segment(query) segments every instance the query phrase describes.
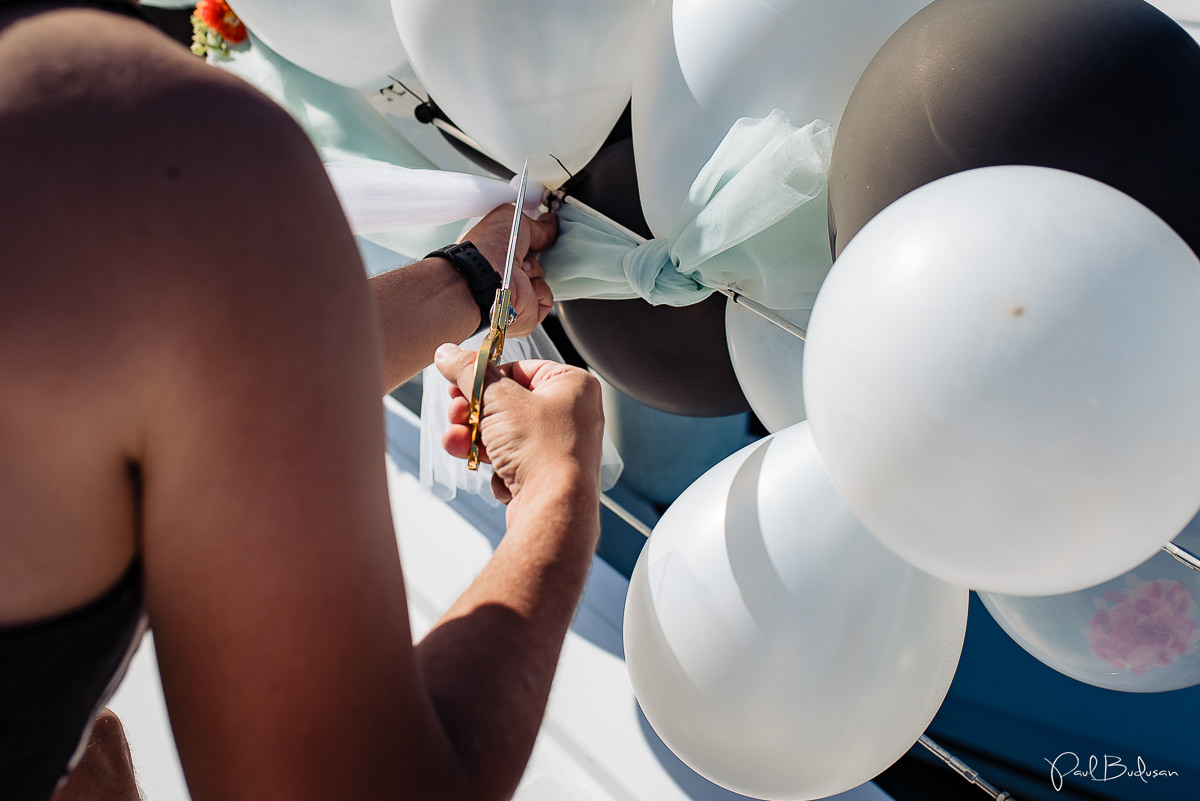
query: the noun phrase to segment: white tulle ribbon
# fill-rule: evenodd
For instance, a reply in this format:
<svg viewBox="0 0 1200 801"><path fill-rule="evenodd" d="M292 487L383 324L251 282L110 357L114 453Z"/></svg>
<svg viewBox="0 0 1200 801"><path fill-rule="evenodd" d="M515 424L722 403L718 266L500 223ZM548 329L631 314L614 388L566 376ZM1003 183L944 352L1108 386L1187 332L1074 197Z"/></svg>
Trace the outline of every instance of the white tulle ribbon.
<svg viewBox="0 0 1200 801"><path fill-rule="evenodd" d="M492 470L488 464L480 464L477 471L468 471L465 460L452 457L441 446L441 436L447 425L450 401L449 384L436 367L431 365L422 372L422 393L420 445L420 482L444 500L452 500L460 489L481 497L493 505L499 505L491 493ZM540 325L528 338L511 338L506 341L501 363L532 359L544 359L562 362L562 357ZM603 443L601 482L603 490L611 489L616 483L623 469L623 462L615 446L606 436ZM477 350L485 334L481 332L462 344L464 348Z"/></svg>
<svg viewBox="0 0 1200 801"><path fill-rule="evenodd" d="M517 194L515 183L487 177L441 170L415 169L375 161L327 162L325 167L353 232L365 236L386 233L405 227L439 225L481 217L500 205L515 202ZM542 188L534 183L527 191L524 212L533 216L541 202Z"/></svg>

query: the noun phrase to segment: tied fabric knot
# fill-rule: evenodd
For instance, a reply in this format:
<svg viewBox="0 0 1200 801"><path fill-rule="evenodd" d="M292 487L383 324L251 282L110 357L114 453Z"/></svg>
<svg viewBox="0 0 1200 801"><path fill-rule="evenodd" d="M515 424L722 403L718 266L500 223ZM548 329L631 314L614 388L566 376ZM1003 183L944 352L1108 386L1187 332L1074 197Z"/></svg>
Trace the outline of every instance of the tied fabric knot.
<svg viewBox="0 0 1200 801"><path fill-rule="evenodd" d="M704 299L712 291L677 271L670 255L668 240L658 239L639 242L601 218L565 203L558 208L559 235L554 245L539 256L555 300L594 299L623 300L641 297L649 302L688 305Z"/></svg>
<svg viewBox="0 0 1200 801"><path fill-rule="evenodd" d="M809 308L833 261L828 245L827 210L828 167L833 145L833 127L819 119L797 129L778 108L765 118L744 118L735 123L696 178L677 217L671 237L639 243L601 219L565 204L560 210L560 243L542 255L548 282L557 300L641 298L651 303L680 306L699 302L718 289L729 288L773 308Z"/></svg>
<svg viewBox="0 0 1200 801"><path fill-rule="evenodd" d="M652 303L679 306L695 304L708 297L714 290L678 269L678 263L672 252L672 241L664 239L652 239L639 245L624 255L622 260L623 272L633 293Z"/></svg>

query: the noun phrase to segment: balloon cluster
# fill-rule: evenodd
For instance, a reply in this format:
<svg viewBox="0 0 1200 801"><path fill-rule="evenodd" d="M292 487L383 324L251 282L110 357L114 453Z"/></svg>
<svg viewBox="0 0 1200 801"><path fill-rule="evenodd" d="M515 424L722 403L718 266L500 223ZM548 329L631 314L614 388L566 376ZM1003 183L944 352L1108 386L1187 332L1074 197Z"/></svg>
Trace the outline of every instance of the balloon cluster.
<svg viewBox="0 0 1200 801"><path fill-rule="evenodd" d="M564 182L624 225L665 237L698 175L736 121L781 109L796 126L822 119L836 127L828 170L829 273L812 308L775 310L809 332L805 343L720 298L673 310L637 301L576 300L562 307L564 329L609 382L646 404L680 414L719 415L751 406L772 433L708 471L670 507L644 549L631 579L625 621L626 658L639 701L652 727L687 764L719 785L764 798L814 799L848 789L882 772L915 742L940 706L958 663L971 587L1014 640L1047 664L1082 681L1121 690L1158 691L1200 683L1199 574L1156 554L1200 509L1200 208L1200 43L1143 0L609 0L605 2L392 0L236 0L235 7L253 33L298 64L345 86L379 88L405 59L441 109L493 159L511 169L531 154L532 178L551 188ZM629 136L601 150L627 104L632 108ZM1198 544L1194 520L1179 544Z"/></svg>
<svg viewBox="0 0 1200 801"><path fill-rule="evenodd" d="M1169 18L1138 0L936 0L904 21L869 60L840 116L829 177L830 244L837 257L813 309L781 313L809 331L804 346L737 306L728 310L727 333L733 365L747 397L774 435L718 465L682 495L656 528L632 576L626 615L626 655L640 702L654 728L685 762L723 786L760 797L812 799L848 788L881 772L913 742L940 704L960 651L966 588L980 589L991 613L1024 648L1065 675L1115 690L1158 691L1200 684L1199 573L1159 554L1200 508L1200 215L1190 193L1200 181L1200 45ZM675 21L674 46L651 51L668 66L638 72L656 86L685 85L697 96L668 107L683 132L660 158L684 160L699 133L703 94L776 48L744 49L725 64L721 45L700 57L688 51L689 3L678 1L654 12ZM639 160L638 174L652 227L660 199L680 190ZM820 72L810 68L765 77L799 90ZM755 14L745 8L724 32L728 49ZM817 27L823 18L810 7L803 21ZM688 75L689 57L711 69ZM643 137L672 125L660 117ZM843 41L825 31L828 53ZM640 101L635 81L635 145Z"/></svg>

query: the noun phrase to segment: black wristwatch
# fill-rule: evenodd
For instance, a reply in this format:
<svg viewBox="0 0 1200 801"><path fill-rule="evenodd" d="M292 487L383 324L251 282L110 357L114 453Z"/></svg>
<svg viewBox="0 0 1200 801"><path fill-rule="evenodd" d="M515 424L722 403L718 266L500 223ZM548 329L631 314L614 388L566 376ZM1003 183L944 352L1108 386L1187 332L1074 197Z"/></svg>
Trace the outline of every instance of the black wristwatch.
<svg viewBox="0 0 1200 801"><path fill-rule="evenodd" d="M470 241L466 241L430 252L425 258L439 256L447 259L466 281L469 289L480 310L480 326L476 333L490 326L491 312L495 299L496 292L502 285L501 277L487 260Z"/></svg>

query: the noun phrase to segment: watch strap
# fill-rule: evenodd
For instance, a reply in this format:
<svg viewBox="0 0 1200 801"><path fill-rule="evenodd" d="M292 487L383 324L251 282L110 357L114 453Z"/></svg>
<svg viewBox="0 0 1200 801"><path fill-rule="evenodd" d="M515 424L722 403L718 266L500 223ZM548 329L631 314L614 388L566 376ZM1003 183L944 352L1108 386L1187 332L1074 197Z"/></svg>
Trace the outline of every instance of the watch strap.
<svg viewBox="0 0 1200 801"><path fill-rule="evenodd" d="M464 279L480 311L480 325L476 333L490 326L491 310L495 300L496 291L501 288L502 282L501 276L471 242L467 241L439 249L427 254L426 258L441 257L450 261L454 268Z"/></svg>

